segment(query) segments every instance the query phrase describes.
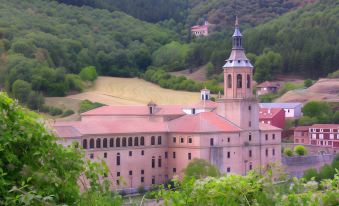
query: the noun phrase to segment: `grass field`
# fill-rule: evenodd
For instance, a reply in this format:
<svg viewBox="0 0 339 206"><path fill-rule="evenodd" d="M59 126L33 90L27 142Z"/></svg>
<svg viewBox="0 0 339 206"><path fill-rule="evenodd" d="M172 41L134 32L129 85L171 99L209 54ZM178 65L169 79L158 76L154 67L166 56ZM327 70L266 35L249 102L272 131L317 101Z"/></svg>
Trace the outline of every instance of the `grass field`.
<svg viewBox="0 0 339 206"><path fill-rule="evenodd" d="M147 82L144 80L136 78L127 78L105 77L99 77L96 81L93 86L83 93L66 97L67 98L75 99L80 100L89 99L87 100L98 102L109 105L135 105L146 104L151 101L153 101L157 104L174 104L178 105L185 104L189 104L198 102L200 97L200 93L194 92L176 91L162 88L157 85Z"/></svg>
<svg viewBox="0 0 339 206"><path fill-rule="evenodd" d="M81 93L64 97L52 97L46 98L46 105L52 106L60 108L64 110L71 109L76 112L78 112L80 103L83 100L89 100L93 102L99 102L108 105L145 105L149 102L152 101L160 105L170 104L171 105L182 105L196 103L200 100L200 93L196 92L174 91L176 90L165 89L144 80L136 78L128 78L106 77L99 77L92 86L85 91ZM60 119L63 120L71 120L78 119L80 115L72 115L72 116Z"/></svg>

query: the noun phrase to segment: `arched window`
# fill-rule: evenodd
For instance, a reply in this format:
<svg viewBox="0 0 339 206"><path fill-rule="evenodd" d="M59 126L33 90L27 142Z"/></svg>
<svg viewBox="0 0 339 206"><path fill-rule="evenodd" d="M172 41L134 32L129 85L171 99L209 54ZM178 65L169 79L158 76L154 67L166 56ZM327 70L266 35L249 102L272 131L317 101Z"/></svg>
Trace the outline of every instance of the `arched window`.
<svg viewBox="0 0 339 206"><path fill-rule="evenodd" d="M110 147L114 147L114 138L110 138L110 142L109 143Z"/></svg>
<svg viewBox="0 0 339 206"><path fill-rule="evenodd" d="M227 86L228 88L232 88L232 78L231 74L228 74L227 81Z"/></svg>
<svg viewBox="0 0 339 206"><path fill-rule="evenodd" d="M158 145L161 145L162 143L162 137L160 136L158 136Z"/></svg>
<svg viewBox="0 0 339 206"><path fill-rule="evenodd" d="M84 139L83 142L83 149L87 149L87 139Z"/></svg>
<svg viewBox="0 0 339 206"><path fill-rule="evenodd" d="M101 148L101 139L99 138L97 139L96 140L96 148Z"/></svg>
<svg viewBox="0 0 339 206"><path fill-rule="evenodd" d="M247 88L250 88L251 82L250 75L248 73L247 78Z"/></svg>
<svg viewBox="0 0 339 206"><path fill-rule="evenodd" d="M126 137L123 137L122 142L122 147L126 147L127 145L127 141Z"/></svg>
<svg viewBox="0 0 339 206"><path fill-rule="evenodd" d="M237 88L242 88L242 76L243 75L239 74L237 76Z"/></svg>
<svg viewBox="0 0 339 206"><path fill-rule="evenodd" d="M139 146L139 144L138 137L135 137L134 140L134 146Z"/></svg>
<svg viewBox="0 0 339 206"><path fill-rule="evenodd" d="M140 145L143 146L144 146L144 138L145 137L141 136L140 141Z"/></svg>
<svg viewBox="0 0 339 206"><path fill-rule="evenodd" d="M151 138L151 145L155 145L155 137L153 135Z"/></svg>
<svg viewBox="0 0 339 206"><path fill-rule="evenodd" d="M116 147L120 147L120 138L117 138L116 141Z"/></svg>
<svg viewBox="0 0 339 206"><path fill-rule="evenodd" d="M94 147L94 139L90 139L90 149L93 149Z"/></svg>
<svg viewBox="0 0 339 206"><path fill-rule="evenodd" d="M120 153L117 153L116 160L116 165L120 165L121 162Z"/></svg>
<svg viewBox="0 0 339 206"><path fill-rule="evenodd" d="M133 146L133 139L134 138L130 137L128 139L128 146Z"/></svg>
<svg viewBox="0 0 339 206"><path fill-rule="evenodd" d="M103 148L107 148L107 138L104 138L103 141Z"/></svg>

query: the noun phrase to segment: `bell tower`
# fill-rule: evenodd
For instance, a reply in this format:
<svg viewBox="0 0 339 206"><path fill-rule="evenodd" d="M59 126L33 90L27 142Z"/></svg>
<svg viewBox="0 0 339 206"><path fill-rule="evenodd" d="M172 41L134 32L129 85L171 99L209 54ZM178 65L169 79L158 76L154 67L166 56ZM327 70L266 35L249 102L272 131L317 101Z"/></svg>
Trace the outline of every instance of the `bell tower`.
<svg viewBox="0 0 339 206"><path fill-rule="evenodd" d="M232 50L230 55L223 67L224 73L224 97L218 100L218 107L217 111L219 115L223 116L233 122L241 128L245 130L254 130L258 129L258 105L254 95L253 94L252 77L253 79L253 66L250 61L246 56L243 46L243 41L239 26L239 21L236 16L235 25L235 29L232 38Z"/></svg>

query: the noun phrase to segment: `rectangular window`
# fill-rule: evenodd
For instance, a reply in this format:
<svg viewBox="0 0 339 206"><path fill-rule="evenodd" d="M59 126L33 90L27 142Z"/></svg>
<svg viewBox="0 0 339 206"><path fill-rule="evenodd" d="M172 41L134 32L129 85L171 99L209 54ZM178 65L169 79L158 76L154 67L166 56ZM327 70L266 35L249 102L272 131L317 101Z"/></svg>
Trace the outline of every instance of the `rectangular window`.
<svg viewBox="0 0 339 206"><path fill-rule="evenodd" d="M119 165L120 165L120 156L121 155L117 156L116 160L116 164Z"/></svg>
<svg viewBox="0 0 339 206"><path fill-rule="evenodd" d="M176 152L173 152L173 159L177 158L176 157Z"/></svg>
<svg viewBox="0 0 339 206"><path fill-rule="evenodd" d="M212 137L210 140L210 146L213 146L214 144L214 139Z"/></svg>
<svg viewBox="0 0 339 206"><path fill-rule="evenodd" d="M267 142L268 138L268 134L265 134L265 139Z"/></svg>
<svg viewBox="0 0 339 206"><path fill-rule="evenodd" d="M230 138L228 136L227 141L228 142L230 142Z"/></svg>
<svg viewBox="0 0 339 206"><path fill-rule="evenodd" d="M129 156L132 156L132 151L129 151Z"/></svg>
<svg viewBox="0 0 339 206"><path fill-rule="evenodd" d="M190 143L192 143L192 138L189 138L188 141Z"/></svg>
<svg viewBox="0 0 339 206"><path fill-rule="evenodd" d="M268 156L268 151L267 147L265 152L266 156Z"/></svg>
<svg viewBox="0 0 339 206"><path fill-rule="evenodd" d="M152 184L155 184L155 176L152 176Z"/></svg>
<svg viewBox="0 0 339 206"><path fill-rule="evenodd" d="M162 166L162 162L160 158L158 160L158 167L161 167Z"/></svg>
<svg viewBox="0 0 339 206"><path fill-rule="evenodd" d="M272 134L272 139L275 140L275 134Z"/></svg>
<svg viewBox="0 0 339 206"><path fill-rule="evenodd" d="M94 153L90 154L90 159L93 159L94 158L94 154L92 154Z"/></svg>
<svg viewBox="0 0 339 206"><path fill-rule="evenodd" d="M176 173L176 168L173 168L173 173Z"/></svg>
<svg viewBox="0 0 339 206"><path fill-rule="evenodd" d="M118 180L116 180L116 184L119 185L120 185L120 181Z"/></svg>
<svg viewBox="0 0 339 206"><path fill-rule="evenodd" d="M248 110L251 110L251 106L248 106Z"/></svg>
<svg viewBox="0 0 339 206"><path fill-rule="evenodd" d="M249 121L249 127L251 127L251 121Z"/></svg>
<svg viewBox="0 0 339 206"><path fill-rule="evenodd" d="M249 157L252 157L252 150L249 150Z"/></svg>
<svg viewBox="0 0 339 206"><path fill-rule="evenodd" d="M162 137L160 136L158 136L158 145L161 145L162 143Z"/></svg>
<svg viewBox="0 0 339 206"><path fill-rule="evenodd" d="M129 175L132 175L133 174L131 169L129 172Z"/></svg>
<svg viewBox="0 0 339 206"><path fill-rule="evenodd" d="M155 158L152 158L152 168L155 168Z"/></svg>
<svg viewBox="0 0 339 206"><path fill-rule="evenodd" d="M230 158L230 152L227 152L227 158Z"/></svg>
<svg viewBox="0 0 339 206"><path fill-rule="evenodd" d="M144 183L144 177L141 177L141 183Z"/></svg>
<svg viewBox="0 0 339 206"><path fill-rule="evenodd" d="M107 158L107 153L105 152L104 154L104 158Z"/></svg>
<svg viewBox="0 0 339 206"><path fill-rule="evenodd" d="M227 173L230 173L231 172L231 168L229 167L227 167Z"/></svg>
<svg viewBox="0 0 339 206"><path fill-rule="evenodd" d="M168 156L168 152L165 152L165 157L167 160Z"/></svg>
<svg viewBox="0 0 339 206"><path fill-rule="evenodd" d="M252 164L249 165L249 170L252 170Z"/></svg>
<svg viewBox="0 0 339 206"><path fill-rule="evenodd" d="M144 156L144 150L142 150L141 153L142 156Z"/></svg>
<svg viewBox="0 0 339 206"><path fill-rule="evenodd" d="M176 137L173 137L173 143L176 143Z"/></svg>
<svg viewBox="0 0 339 206"><path fill-rule="evenodd" d="M275 149L272 149L272 155L275 156Z"/></svg>
<svg viewBox="0 0 339 206"><path fill-rule="evenodd" d="M180 139L181 143L184 143L184 138L182 138Z"/></svg>
<svg viewBox="0 0 339 206"><path fill-rule="evenodd" d="M144 174L144 170L141 170L141 174L143 175Z"/></svg>
<svg viewBox="0 0 339 206"><path fill-rule="evenodd" d="M249 135L249 141L253 140L252 139L252 135L250 133Z"/></svg>
<svg viewBox="0 0 339 206"><path fill-rule="evenodd" d="M117 177L120 177L120 172L117 172Z"/></svg>
<svg viewBox="0 0 339 206"><path fill-rule="evenodd" d="M188 160L191 160L192 156L191 158L191 153L188 153Z"/></svg>

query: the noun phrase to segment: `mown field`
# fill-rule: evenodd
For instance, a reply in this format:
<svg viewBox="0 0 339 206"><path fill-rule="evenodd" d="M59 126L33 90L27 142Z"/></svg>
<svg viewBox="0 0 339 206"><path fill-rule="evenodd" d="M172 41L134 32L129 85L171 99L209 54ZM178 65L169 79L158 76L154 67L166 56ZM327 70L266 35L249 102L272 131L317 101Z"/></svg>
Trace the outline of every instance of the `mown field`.
<svg viewBox="0 0 339 206"><path fill-rule="evenodd" d="M174 91L176 90L165 89L144 80L136 78L128 78L106 77L99 77L92 86L81 93L64 97L52 97L46 98L46 104L52 106L58 107L64 110L71 109L77 112L79 109L79 105L82 100L89 100L93 102L99 102L108 105L145 105L149 102L152 101L160 105L168 104L175 105L182 105L196 103L200 100L200 93L196 92Z"/></svg>

